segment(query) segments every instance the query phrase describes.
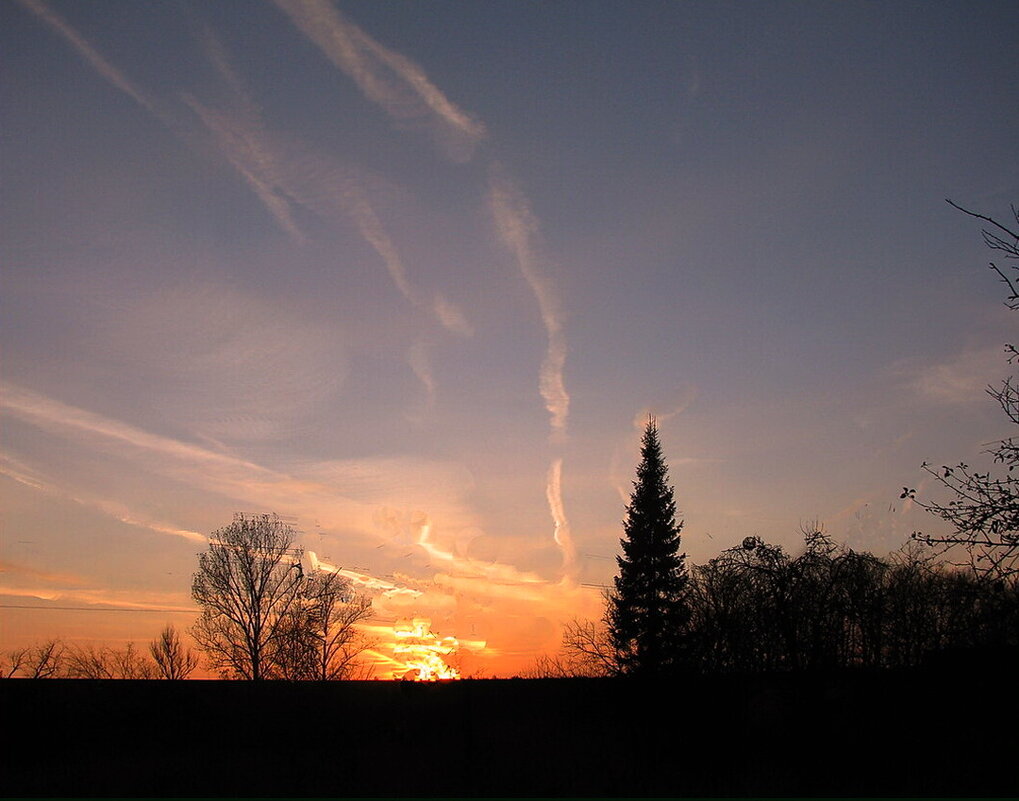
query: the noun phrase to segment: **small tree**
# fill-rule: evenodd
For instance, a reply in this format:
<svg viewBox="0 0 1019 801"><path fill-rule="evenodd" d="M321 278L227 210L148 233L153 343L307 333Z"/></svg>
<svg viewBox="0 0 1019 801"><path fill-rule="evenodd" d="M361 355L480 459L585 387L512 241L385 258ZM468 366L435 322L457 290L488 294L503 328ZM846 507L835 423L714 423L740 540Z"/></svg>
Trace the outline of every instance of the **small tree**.
<svg viewBox="0 0 1019 801"><path fill-rule="evenodd" d="M357 624L372 614L372 603L368 597L353 592L349 581L334 572L317 570L304 580L299 602L293 605L281 633L283 644L280 650L279 666L282 678L294 680L334 680L347 678L351 675L356 657L368 647L369 643L357 628Z"/></svg>
<svg viewBox="0 0 1019 801"><path fill-rule="evenodd" d="M19 675L26 678L56 678L60 676L64 668L65 662L65 648L59 640L54 639L46 642L41 645L18 649L10 652L6 656L3 672L5 678L12 678Z"/></svg>
<svg viewBox="0 0 1019 801"><path fill-rule="evenodd" d="M155 662L158 673L164 680L180 680L187 679L197 666L198 661L196 656L182 643L176 629L171 625L167 625L156 639L152 640L149 645L149 650Z"/></svg>
<svg viewBox="0 0 1019 801"><path fill-rule="evenodd" d="M285 663L284 650L288 643L287 629L300 602L304 579L300 564L302 552L293 547L295 531L275 515L246 516L238 513L231 524L215 532L208 550L199 555L199 570L193 575L192 596L203 612L191 632L213 667L224 675L254 680L279 677L281 665Z"/></svg>
<svg viewBox="0 0 1019 801"><path fill-rule="evenodd" d="M955 529L944 537L915 532L914 539L945 550L960 546L967 552L971 566L978 571L994 577L1014 576L1019 570L1019 478L1014 471L1019 464L1019 442L1011 437L996 442L987 452L996 464L1006 467L1005 475L996 476L989 471L981 472L964 463L937 469L925 463L921 467L956 497L946 503L916 500L920 506L949 523ZM1019 208L1010 207L1017 227L1013 230L989 217L967 210L948 200L949 204L968 215L986 221L993 229L981 231L987 246L1004 254L1005 259L1019 261ZM1019 382L1014 376L1005 380L1000 387L988 387L988 394L996 400L1012 425L1019 425ZM1014 271L1019 271L1019 263L1000 267L993 262L989 265L1009 291L1005 303L1010 310L1019 310L1019 288ZM1019 351L1014 344L1006 344L1005 350L1009 364L1017 365ZM916 489L904 488L901 497L916 499Z"/></svg>
<svg viewBox="0 0 1019 801"><path fill-rule="evenodd" d="M135 649L134 643L128 642L124 649L119 650L101 646L92 645L73 647L66 652L66 673L68 678L101 679L154 679L157 674L156 665L146 658Z"/></svg>
<svg viewBox="0 0 1019 801"><path fill-rule="evenodd" d="M133 642L129 642L123 650L112 650L110 654L114 677L122 679L141 679L150 680L156 678L158 674L156 665L142 654L137 651Z"/></svg>
<svg viewBox="0 0 1019 801"><path fill-rule="evenodd" d="M356 625L371 616L373 609L371 600L366 596L354 593L347 582L336 574L320 572L311 576L306 594L312 601L315 612L311 619L315 643L315 680L332 680L349 678L352 674L355 660L370 644Z"/></svg>
<svg viewBox="0 0 1019 801"><path fill-rule="evenodd" d="M673 488L668 483L668 469L662 453L654 418L650 416L642 440L641 460L624 523L625 537L620 540L624 555L616 558L620 571L608 600L608 632L621 672L628 674L654 674L674 669L680 665L683 633L689 618L687 599L688 575L685 564L685 555L679 552L682 521L677 523Z"/></svg>
<svg viewBox="0 0 1019 801"><path fill-rule="evenodd" d="M94 679L110 679L115 678L114 666L110 650L106 647L91 645L80 645L69 648L66 655L66 672L68 678Z"/></svg>

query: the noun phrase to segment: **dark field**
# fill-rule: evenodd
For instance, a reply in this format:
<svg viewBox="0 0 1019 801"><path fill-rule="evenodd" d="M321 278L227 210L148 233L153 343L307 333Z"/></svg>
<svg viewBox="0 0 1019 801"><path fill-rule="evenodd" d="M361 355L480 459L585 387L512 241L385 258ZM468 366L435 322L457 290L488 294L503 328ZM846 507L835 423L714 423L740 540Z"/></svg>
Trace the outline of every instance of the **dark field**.
<svg viewBox="0 0 1019 801"><path fill-rule="evenodd" d="M258 796L437 796L532 795L550 796L825 795L1015 795L1019 790L1013 759L1018 749L1014 694L1001 694L1001 683L1014 683L1014 664L979 665L969 661L920 672L704 677L657 683L599 680L480 680L428 685L396 682L307 683L163 682L60 680L0 682L3 723L3 795Z"/></svg>

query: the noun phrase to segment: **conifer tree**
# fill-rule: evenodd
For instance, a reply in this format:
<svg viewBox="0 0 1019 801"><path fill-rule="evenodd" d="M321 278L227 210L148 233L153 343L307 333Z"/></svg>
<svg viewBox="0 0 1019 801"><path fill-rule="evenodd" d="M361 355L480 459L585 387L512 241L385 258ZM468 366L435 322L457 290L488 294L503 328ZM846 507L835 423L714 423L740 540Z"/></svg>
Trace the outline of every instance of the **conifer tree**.
<svg viewBox="0 0 1019 801"><path fill-rule="evenodd" d="M689 618L686 592L689 578L685 564L685 554L679 552L682 521L676 523L676 507L673 488L668 484L668 469L663 456L654 417L650 417L642 439L642 458L624 522L625 537L620 541L624 555L616 559L621 572L615 579L615 589L609 595L608 628L621 673L642 675L671 672L682 663L682 635Z"/></svg>

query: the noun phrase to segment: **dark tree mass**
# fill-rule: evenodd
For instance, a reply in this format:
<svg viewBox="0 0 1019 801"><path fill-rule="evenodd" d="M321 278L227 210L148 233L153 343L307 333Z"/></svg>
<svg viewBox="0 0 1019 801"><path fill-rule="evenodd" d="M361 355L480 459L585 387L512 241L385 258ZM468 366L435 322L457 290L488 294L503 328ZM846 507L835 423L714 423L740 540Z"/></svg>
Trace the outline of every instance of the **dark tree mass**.
<svg viewBox="0 0 1019 801"><path fill-rule="evenodd" d="M624 556L616 557L620 571L609 599L608 619L610 636L621 672L627 674L656 674L676 669L681 663L682 636L689 614L686 599L688 580L684 554L679 552L682 521L676 522L676 505L654 419L650 417L643 436L641 460L624 524L625 535L621 542Z"/></svg>

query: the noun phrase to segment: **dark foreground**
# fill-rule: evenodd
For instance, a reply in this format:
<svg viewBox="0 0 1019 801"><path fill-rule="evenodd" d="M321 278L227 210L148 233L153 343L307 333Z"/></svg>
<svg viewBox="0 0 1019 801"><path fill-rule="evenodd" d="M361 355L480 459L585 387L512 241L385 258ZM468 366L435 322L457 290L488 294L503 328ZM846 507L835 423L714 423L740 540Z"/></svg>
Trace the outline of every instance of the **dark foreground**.
<svg viewBox="0 0 1019 801"><path fill-rule="evenodd" d="M1017 795L1019 788L1013 761L1018 745L1014 693L1001 691L1019 673L973 664L909 673L699 677L654 684L604 680L482 680L433 685L373 682L318 684L48 680L0 681L4 796L205 796L474 796L497 795L583 796L826 795Z"/></svg>

